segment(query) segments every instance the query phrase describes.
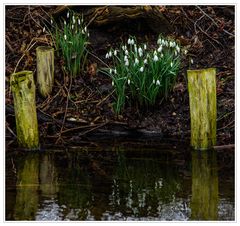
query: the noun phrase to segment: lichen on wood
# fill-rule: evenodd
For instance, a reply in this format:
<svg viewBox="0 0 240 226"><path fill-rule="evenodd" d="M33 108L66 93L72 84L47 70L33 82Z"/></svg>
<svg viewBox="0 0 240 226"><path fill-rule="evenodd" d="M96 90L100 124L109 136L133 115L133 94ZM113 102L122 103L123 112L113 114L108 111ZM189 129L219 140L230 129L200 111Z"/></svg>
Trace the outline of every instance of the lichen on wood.
<svg viewBox="0 0 240 226"><path fill-rule="evenodd" d="M39 91L43 97L46 97L51 93L54 81L54 48L46 46L40 46L36 48L37 64L37 82Z"/></svg>
<svg viewBox="0 0 240 226"><path fill-rule="evenodd" d="M14 106L15 116L16 122L17 138L19 146L24 148L31 149L39 149L39 138L38 125L36 109L35 96L35 84L33 78L33 71L22 71L20 72L11 74L10 82L11 88L13 94Z"/></svg>
<svg viewBox="0 0 240 226"><path fill-rule="evenodd" d="M190 105L191 127L191 146L195 149L211 149L216 143L216 116L217 112L216 107L216 68L208 68L210 69L196 70L187 70L188 83L189 97Z"/></svg>

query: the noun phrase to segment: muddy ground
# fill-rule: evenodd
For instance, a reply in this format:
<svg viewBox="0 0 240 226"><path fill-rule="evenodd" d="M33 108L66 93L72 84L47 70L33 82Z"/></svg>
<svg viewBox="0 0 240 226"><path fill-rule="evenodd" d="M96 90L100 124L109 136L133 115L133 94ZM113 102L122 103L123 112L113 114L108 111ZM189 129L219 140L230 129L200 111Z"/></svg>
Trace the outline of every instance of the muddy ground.
<svg viewBox="0 0 240 226"><path fill-rule="evenodd" d="M55 80L53 92L48 98L42 98L37 91L36 97L41 145L54 144L79 144L93 140L114 138L131 139L150 139L169 138L188 143L190 135L190 126L189 103L187 88L186 70L213 67L217 68L217 145L234 143L235 129L235 36L235 11L234 6L159 6L159 10L169 23L170 29L165 29L165 35L175 37L182 46L188 49L188 54L182 61L180 70L175 87L167 100L159 101L154 108L138 110L133 107L126 107L122 114L118 116L114 113L112 106L113 101L111 81L107 76L100 73L98 69L102 67L106 52L111 45L118 46L119 42L127 40L129 34L136 36L139 41L146 41L154 46L158 37L158 31L143 18L125 20L96 27L93 22L89 27L90 33L90 46L91 52L85 72L72 81L68 75L63 73L62 69L64 62L62 58L56 56L55 63ZM6 18L5 37L5 58L6 82L5 86L6 114L6 146L16 146L16 133L12 94L9 85L9 79L16 67L18 71L25 70L32 70L36 73L36 47L42 45L52 45L51 35L47 32L43 32L43 27L50 22L50 17L55 11L58 6L6 6L5 14ZM66 8L54 17L60 17L66 15ZM83 11L87 8L79 6L71 9ZM77 121L70 121L74 117ZM67 98L71 94L71 99Z"/></svg>

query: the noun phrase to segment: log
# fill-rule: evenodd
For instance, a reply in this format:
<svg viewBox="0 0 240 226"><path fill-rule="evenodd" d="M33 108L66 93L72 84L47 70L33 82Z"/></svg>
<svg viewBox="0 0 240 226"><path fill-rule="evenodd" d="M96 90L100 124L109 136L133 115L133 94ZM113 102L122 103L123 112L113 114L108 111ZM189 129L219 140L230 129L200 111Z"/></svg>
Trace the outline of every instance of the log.
<svg viewBox="0 0 240 226"><path fill-rule="evenodd" d="M40 46L36 48L37 66L37 82L39 91L43 97L46 97L51 93L54 81L54 48L46 46Z"/></svg>
<svg viewBox="0 0 240 226"><path fill-rule="evenodd" d="M173 30L168 20L164 16L161 11L161 6L140 5L132 6L134 5L124 6L94 6L90 7L82 6L68 6L60 6L56 7L54 11L52 12L52 16L56 17L64 13L70 8L78 13L83 14L84 20L88 22L92 27L101 27L107 25L111 25L113 24L130 22L136 20L143 19L152 30L157 33L167 33Z"/></svg>
<svg viewBox="0 0 240 226"><path fill-rule="evenodd" d="M216 72L215 68L208 68L210 69L196 70L187 70L188 83L189 97L190 105L191 127L191 145L194 149L198 149L202 150L207 149L211 149L216 143L216 118L217 114L216 105Z"/></svg>
<svg viewBox="0 0 240 226"><path fill-rule="evenodd" d="M22 71L20 72L11 74L10 81L11 90L13 94L14 106L16 125L17 134L17 138L19 146L24 148L31 149L39 149L39 140L38 125L36 109L35 96L35 86L33 78L33 71Z"/></svg>

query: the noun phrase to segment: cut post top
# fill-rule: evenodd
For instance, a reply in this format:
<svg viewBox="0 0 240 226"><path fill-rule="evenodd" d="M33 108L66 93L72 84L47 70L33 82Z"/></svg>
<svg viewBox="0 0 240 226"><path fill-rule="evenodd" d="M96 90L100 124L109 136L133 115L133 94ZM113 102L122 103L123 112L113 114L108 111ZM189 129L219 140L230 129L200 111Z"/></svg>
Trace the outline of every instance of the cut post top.
<svg viewBox="0 0 240 226"><path fill-rule="evenodd" d="M36 49L36 51L40 51L43 52L53 50L54 52L54 48L49 46L38 46Z"/></svg>

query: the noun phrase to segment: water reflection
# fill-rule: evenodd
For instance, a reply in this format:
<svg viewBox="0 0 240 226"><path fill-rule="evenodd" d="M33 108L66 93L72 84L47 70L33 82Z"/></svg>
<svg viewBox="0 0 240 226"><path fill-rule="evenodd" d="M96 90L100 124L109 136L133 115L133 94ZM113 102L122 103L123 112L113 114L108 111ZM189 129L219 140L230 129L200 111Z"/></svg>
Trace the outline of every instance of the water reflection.
<svg viewBox="0 0 240 226"><path fill-rule="evenodd" d="M219 203L218 194L218 181L217 166L216 155L215 151L200 151L202 152L192 151L192 190L191 209L192 213L191 214L191 219L196 220L218 220L218 201Z"/></svg>
<svg viewBox="0 0 240 226"><path fill-rule="evenodd" d="M39 196L38 198L39 176L39 159L37 154L29 154L21 163L19 167L17 183L16 186L17 186L16 191L17 189L16 201L14 215L14 219L17 220L34 220L37 211Z"/></svg>
<svg viewBox="0 0 240 226"><path fill-rule="evenodd" d="M63 220L183 220L218 220L218 210L219 206L218 195L218 183L216 161L216 156L212 153L203 152L200 154L196 152L192 152L192 166L183 160L175 161L173 153L168 151L164 152L144 150L127 151L120 148L116 148L110 152L77 151L57 152L46 152L39 154L29 154L16 160L18 178L14 214L6 213L10 220L46 220L50 221ZM189 176L192 172L192 177L183 175L182 172ZM224 209L223 202L220 207ZM228 205L234 204L228 201Z"/></svg>

